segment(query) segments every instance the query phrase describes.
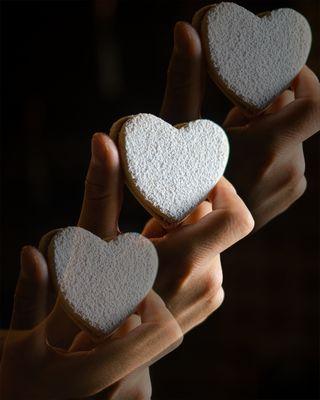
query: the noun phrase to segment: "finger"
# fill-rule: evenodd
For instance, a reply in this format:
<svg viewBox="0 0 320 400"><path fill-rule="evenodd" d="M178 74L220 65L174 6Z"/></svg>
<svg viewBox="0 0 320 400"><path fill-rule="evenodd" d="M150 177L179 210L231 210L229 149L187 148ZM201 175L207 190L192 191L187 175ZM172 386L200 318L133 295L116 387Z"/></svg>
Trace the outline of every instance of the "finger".
<svg viewBox="0 0 320 400"><path fill-rule="evenodd" d="M120 212L122 192L122 182L119 155L115 144L108 136L102 133L96 133L92 139L92 155L86 180L84 200L78 225L79 226L90 231L96 235L106 239L117 235L118 231L118 217Z"/></svg>
<svg viewBox="0 0 320 400"><path fill-rule="evenodd" d="M149 368L144 368L134 372L125 377L111 387L101 392L97 395L92 398L95 400L140 400L151 400L152 390L151 381L149 372Z"/></svg>
<svg viewBox="0 0 320 400"><path fill-rule="evenodd" d="M222 126L226 129L233 127L242 127L248 124L254 117L251 118L245 115L239 107L235 107L230 110ZM293 101L294 101L294 93L290 90L286 90L277 98L267 110L264 114L271 114L279 111Z"/></svg>
<svg viewBox="0 0 320 400"><path fill-rule="evenodd" d="M159 222L156 218L151 218L147 223L143 229L142 233L145 237L152 238L159 238L165 235L167 231ZM210 202L204 201L200 205L196 207L190 215L183 221L182 226L194 223L198 221L207 214L212 211L212 206ZM180 230L180 225L176 228ZM171 231L175 231L175 228L172 230Z"/></svg>
<svg viewBox="0 0 320 400"><path fill-rule="evenodd" d="M274 193L275 194L269 195L268 202L260 202L259 207L253 208L252 212L257 222L255 230L259 229L265 224L288 209L291 205L301 197L305 191L307 186L307 179L303 176L296 184L283 187L283 189Z"/></svg>
<svg viewBox="0 0 320 400"><path fill-rule="evenodd" d="M237 127L246 125L249 121L249 118L245 115L243 113L240 108L236 107L235 107L230 110L223 124L223 129L227 129L231 127Z"/></svg>
<svg viewBox="0 0 320 400"><path fill-rule="evenodd" d="M93 397L89 397L92 399L128 399L140 398L150 398L151 394L151 382L148 367L139 371L135 371L99 393ZM76 337L69 350L69 352L92 350L96 344L86 332L82 331ZM141 324L141 320L140 316L133 314L128 318L112 336L112 339L124 337L129 332ZM149 397L147 397L149 393Z"/></svg>
<svg viewBox="0 0 320 400"><path fill-rule="evenodd" d="M274 138L276 143L287 145L288 142L296 144L301 142L318 132L320 125L320 85L317 77L309 68L305 66L298 75L294 81L292 86L295 96L295 100L283 108L277 113L265 115L253 122L250 126L249 130L253 132L269 132Z"/></svg>
<svg viewBox="0 0 320 400"><path fill-rule="evenodd" d="M81 331L80 333L76 335L72 344L69 349L69 352L89 350L95 346L97 343L93 341L91 336L85 331ZM113 333L111 337L114 339L119 338L123 336L141 324L141 320L139 316L135 314L133 314Z"/></svg>
<svg viewBox="0 0 320 400"><path fill-rule="evenodd" d="M81 331L79 327L65 310L62 301L61 297L58 297L57 301L52 311L47 318L45 322L45 334L48 342L50 346L66 350L69 349L76 337L79 333Z"/></svg>
<svg viewBox="0 0 320 400"><path fill-rule="evenodd" d="M266 111L266 114L271 114L279 112L282 109L289 104L294 101L295 98L294 93L292 90L285 90L281 95L276 98L276 99Z"/></svg>
<svg viewBox="0 0 320 400"><path fill-rule="evenodd" d="M69 352L73 352L84 351L90 350L95 347L95 343L87 332L84 331L80 331L74 338L74 339L71 345L68 350Z"/></svg>
<svg viewBox="0 0 320 400"><path fill-rule="evenodd" d="M209 201L204 201L198 205L187 218L183 221L182 225L184 225L193 224L197 222L212 211L212 205Z"/></svg>
<svg viewBox="0 0 320 400"><path fill-rule="evenodd" d="M51 231L46 234L41 238L38 246L39 250L46 260L48 259L47 256L48 248L52 239L57 232L59 232L59 228ZM56 291L53 284L52 280L50 278L48 286L47 305L47 315L51 312L55 304L56 300ZM49 276L50 274L50 269L48 264L49 272Z"/></svg>
<svg viewBox="0 0 320 400"><path fill-rule="evenodd" d="M65 379L66 386L72 396L76 397L77 395L88 396L97 393L138 369L142 369L154 362L157 357L180 343L182 339L182 333L179 326L158 295L151 291L139 309L142 324L137 327L124 336L114 340L106 339L106 341L99 344L92 350L88 352L66 353L57 355L63 364L63 373L62 379Z"/></svg>
<svg viewBox="0 0 320 400"><path fill-rule="evenodd" d="M127 319L112 335L112 339L119 338L124 336L129 332L141 324L141 320L140 316L136 314L132 314L131 316L127 318Z"/></svg>
<svg viewBox="0 0 320 400"><path fill-rule="evenodd" d="M165 235L167 231L166 231L156 218L151 218L146 224L144 228L143 227L142 235L143 235L148 238L159 238Z"/></svg>
<svg viewBox="0 0 320 400"><path fill-rule="evenodd" d="M170 252L174 247L176 252L180 249L184 255L188 256L192 255L198 257L208 256L212 257L220 253L248 234L253 229L254 223L251 214L230 183L224 178L221 179L209 195L213 211L208 214L195 224L182 227L179 231L167 234L167 240L156 245L159 251Z"/></svg>
<svg viewBox="0 0 320 400"><path fill-rule="evenodd" d="M292 86L296 99L313 98L318 98L320 95L320 86L318 77L315 74L309 67L305 65L297 76L294 80Z"/></svg>
<svg viewBox="0 0 320 400"><path fill-rule="evenodd" d="M202 52L200 39L198 34L192 26L185 22L176 22L174 30L174 46L168 70L167 79L167 84L162 107L160 113L161 117L172 124L175 124L192 120L199 119L201 112L201 106L203 97L204 85L204 69L202 57Z"/></svg>
<svg viewBox="0 0 320 400"><path fill-rule="evenodd" d="M215 295L209 298L204 301L202 299L192 307L186 312L179 316L179 323L184 333L185 334L198 325L202 323L213 313L221 306L223 302L225 297L225 293L222 287L220 287Z"/></svg>
<svg viewBox="0 0 320 400"><path fill-rule="evenodd" d="M31 329L41 321L47 315L47 306L49 287L49 276L46 261L40 252L31 246L25 246L21 252L21 268L15 293L14 305L11 323L11 329L17 329L24 330Z"/></svg>

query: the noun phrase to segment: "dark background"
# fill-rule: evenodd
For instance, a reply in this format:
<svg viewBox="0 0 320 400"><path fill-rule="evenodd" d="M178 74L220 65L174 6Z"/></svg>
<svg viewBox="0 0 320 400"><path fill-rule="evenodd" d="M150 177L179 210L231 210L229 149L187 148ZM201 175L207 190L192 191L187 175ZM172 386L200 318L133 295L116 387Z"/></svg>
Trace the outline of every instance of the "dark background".
<svg viewBox="0 0 320 400"><path fill-rule="evenodd" d="M1 325L7 327L11 312L13 293L19 269L19 250L23 244L36 244L42 235L53 228L76 224L80 209L85 175L90 154L90 137L96 131L107 131L113 122L121 116L142 112L158 114L165 85L167 67L172 46L172 29L177 20L191 20L193 13L208 2L191 0L175 1L127 1L90 3L73 1L37 2L1 1L1 54L2 152L1 189L2 193L1 216L2 233L1 248ZM313 137L305 145L308 187L304 196L286 212L256 234L242 241L223 256L225 299L223 306L205 323L187 335L182 346L152 367L154 399L316 399L319 395L319 272L319 164L318 137ZM313 30L313 46L308 64L319 75L319 33L320 1L271 1L237 1L256 13L281 7L292 7L307 17ZM140 230L148 216L127 191L120 225L123 230ZM203 115L221 123L232 104L210 83Z"/></svg>

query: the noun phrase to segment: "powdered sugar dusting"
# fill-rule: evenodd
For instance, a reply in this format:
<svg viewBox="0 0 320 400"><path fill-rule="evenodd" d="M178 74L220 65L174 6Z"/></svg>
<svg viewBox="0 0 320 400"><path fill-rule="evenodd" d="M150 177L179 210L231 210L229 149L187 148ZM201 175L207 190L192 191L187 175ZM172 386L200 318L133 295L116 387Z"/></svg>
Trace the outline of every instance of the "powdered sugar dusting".
<svg viewBox="0 0 320 400"><path fill-rule="evenodd" d="M91 233L81 228L75 227L68 227L58 232L53 238L50 245L53 253L53 265L59 289L65 299L76 315L82 319L85 323L104 334L111 332L123 322L128 316L132 314L138 305L152 287L157 273L158 260L156 250L150 241L137 233L129 233L118 236L115 240L107 243Z"/></svg>
<svg viewBox="0 0 320 400"><path fill-rule="evenodd" d="M223 174L227 163L229 152L229 146L227 138L222 128L210 120L198 120L188 123L184 127L177 129L159 118L149 114L139 114L124 122L124 139L125 155L130 176L136 188L146 200L170 221L180 221L191 212L193 208L206 198L208 193L214 186Z"/></svg>

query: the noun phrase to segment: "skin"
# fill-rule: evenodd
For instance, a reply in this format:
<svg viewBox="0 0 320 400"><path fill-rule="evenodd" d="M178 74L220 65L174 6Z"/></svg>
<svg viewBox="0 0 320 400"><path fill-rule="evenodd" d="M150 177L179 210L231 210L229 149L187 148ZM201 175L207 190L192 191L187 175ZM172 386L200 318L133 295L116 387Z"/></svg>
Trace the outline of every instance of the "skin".
<svg viewBox="0 0 320 400"><path fill-rule="evenodd" d="M35 247L25 246L21 253L21 270L15 293L14 308L10 328L4 337L0 376L0 391L2 399L61 399L80 398L94 395L109 386L111 392L115 383L123 378L127 393L134 398L139 391L134 383L138 379L144 383L144 390L148 390L149 379L148 370L144 368L154 362L180 344L183 336L179 325L155 291L150 292L132 316L112 335L96 344L86 332L80 330L63 310L59 298L55 298L49 277L48 267L44 257ZM97 202L102 206L99 210L107 219L103 227L103 234L113 231L117 217L112 208L113 202L99 202L102 197L95 198L95 180L90 178L107 171L105 177L109 175L108 187L103 187L107 194L110 185L119 182L117 189L120 193L120 172L118 167L113 164L112 154L117 152L113 143L104 135L100 134L93 139L94 154L99 156L99 151L110 151L109 156L103 156L103 166L99 165L99 160L92 161L89 172L84 203L79 225L98 231L99 227L95 219L91 218L93 205ZM43 244L48 244L54 232L47 234ZM106 204L111 204L107 209Z"/></svg>
<svg viewBox="0 0 320 400"><path fill-rule="evenodd" d="M178 322L184 334L191 329L202 322L222 304L224 297L224 292L222 288L222 272L219 253L249 233L253 228L254 222L246 207L231 185L226 179L222 178L209 195L209 201L203 203L188 217L180 227L169 232L165 231L155 219L151 219L142 233L154 242L159 256L159 270L155 285L155 289L165 302L167 306ZM108 202L116 215L119 215L121 204L121 191L116 190L116 181L112 182L106 187L105 171L97 171L90 168L86 182L86 198L81 216L87 215L86 208L93 209L99 214L100 208L103 213ZM119 381L115 387L100 393L98 398L105 399L126 399L130 400L151 398L151 385L148 368L140 377L135 375ZM80 218L82 226L95 232L100 232L100 237L114 237L119 231L116 217L113 225L104 226L107 220L97 218L94 226L83 223L84 219ZM131 385L133 380L138 394L131 397ZM114 154L114 165L119 164L118 157L108 149L107 154ZM107 140L101 136L101 140Z"/></svg>
<svg viewBox="0 0 320 400"><path fill-rule="evenodd" d="M206 319L222 302L224 295L222 288L222 274L219 253L249 233L253 227L252 217L230 183L223 179L209 195L209 200L196 210L181 227L169 233L154 231L158 226L150 222L143 233L151 237L157 249L160 263L156 289L165 302L152 290L132 316L112 335L100 343L95 343L88 333L79 329L63 310L59 297L55 298L50 282L47 264L43 255L36 249L30 246L24 247L21 254L21 273L17 285L11 327L4 340L0 378L0 392L4 398L63 399L75 398L132 399L151 398L151 387L148 366L176 347L181 341L183 334ZM78 225L101 237L110 239L119 234L118 221L122 198L122 177L118 152L116 146L108 136L98 132L92 138L92 156L86 180L84 200ZM47 234L40 243L44 255L54 231Z"/></svg>
<svg viewBox="0 0 320 400"><path fill-rule="evenodd" d="M266 111L257 117L251 117L238 107L232 107L225 120L224 127L228 134L232 150L228 170L229 177L250 210L255 220L255 230L260 228L292 205L306 191L305 164L302 143L320 130L320 86L317 76L305 65L302 70L293 82L291 88L278 97ZM203 15L211 6L207 6L197 12L197 18L193 21L194 27L185 22L177 22L174 31L174 46L168 69L166 88L160 116L173 125L201 118L201 112L207 80L205 61L198 32L199 24ZM184 296L183 281L188 288L188 268L182 267L179 272L169 268L158 280L156 288L163 297L168 299L173 312ZM147 223L143 233L150 238L160 238L160 242L168 234L154 218ZM188 219L185 223L196 223L213 209L208 202L203 202ZM216 275L211 282L213 286L222 281L221 271L216 265L217 259L213 257L211 271ZM221 286L217 291L222 296Z"/></svg>
<svg viewBox="0 0 320 400"><path fill-rule="evenodd" d="M319 130L319 99L320 95L319 82L310 69L305 66L292 84L292 88L279 97L267 111L258 117L252 118L245 116L239 108L233 108L228 115L224 125L230 135L234 154L239 156L240 160L231 159L231 164L238 165L241 160L241 168L249 173L239 176L234 172L230 172L231 178L252 212L256 221L257 229L285 210L302 195L306 186L302 142ZM222 277L219 253L250 231L253 225L250 215L237 197L235 203L225 201L236 195L229 183L222 179L214 192L209 195L209 202L202 203L178 230L168 232L163 230L156 220L150 220L144 230L144 234L153 240L159 252L162 267L156 283L156 290L161 294L168 307L179 322L184 333L201 322L221 304L223 298ZM205 72L200 39L195 29L187 23L179 22L175 28L175 44L168 72L168 82L161 113L161 117L174 124L200 118L204 91ZM107 237L114 235L114 231L105 235L104 222L115 215L105 204L113 198L98 177L88 172L87 191L93 195L88 197L87 206L98 207L102 214L92 211L84 212L83 221L89 221L90 212L95 221L94 226L100 236ZM148 399L151 395L150 381L146 369L141 375L133 373L118 381L111 390L103 391L91 398L123 398L125 394L128 399ZM72 350L91 347L92 343L85 334L81 333L76 336ZM181 267L174 269L170 263L172 255L179 258ZM221 232L221 244L212 238L212 230ZM199 283L199 290L194 294L194 281ZM186 252L178 251L188 243ZM194 242L187 239L194 237L198 240ZM118 209L115 202L112 209ZM240 232L234 228L241 226ZM251 153L260 156L250 157Z"/></svg>

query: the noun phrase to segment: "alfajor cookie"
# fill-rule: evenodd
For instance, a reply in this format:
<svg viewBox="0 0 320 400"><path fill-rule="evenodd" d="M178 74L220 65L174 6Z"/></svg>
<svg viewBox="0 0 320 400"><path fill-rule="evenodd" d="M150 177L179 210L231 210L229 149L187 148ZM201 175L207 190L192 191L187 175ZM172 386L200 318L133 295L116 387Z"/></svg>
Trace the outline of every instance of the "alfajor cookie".
<svg viewBox="0 0 320 400"><path fill-rule="evenodd" d="M62 306L73 320L83 329L87 330L92 336L98 338L108 335L118 327L127 317L131 315L153 286L157 274L158 262L157 252L152 242L137 233L129 233L123 234L108 242L79 227L68 227L51 233L44 238L41 243L42 250L47 245L46 255L53 280L59 294Z"/></svg>
<svg viewBox="0 0 320 400"><path fill-rule="evenodd" d="M144 207L165 226L173 226L178 224L186 218L198 204L204 200L223 174L227 163L229 152L229 146L227 136L221 127L209 120L197 120L174 127L156 116L149 114L138 114L121 120L113 125L112 134L113 139L117 142L127 185L133 194Z"/></svg>
<svg viewBox="0 0 320 400"><path fill-rule="evenodd" d="M193 18L193 25L199 31L206 58L208 72L211 78L230 100L248 112L257 114L266 109L278 95L288 88L307 60L310 50L312 38L311 30L306 18L294 10L287 8L279 9L257 15L234 3L228 2L222 2L204 8L198 11Z"/></svg>

